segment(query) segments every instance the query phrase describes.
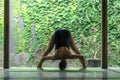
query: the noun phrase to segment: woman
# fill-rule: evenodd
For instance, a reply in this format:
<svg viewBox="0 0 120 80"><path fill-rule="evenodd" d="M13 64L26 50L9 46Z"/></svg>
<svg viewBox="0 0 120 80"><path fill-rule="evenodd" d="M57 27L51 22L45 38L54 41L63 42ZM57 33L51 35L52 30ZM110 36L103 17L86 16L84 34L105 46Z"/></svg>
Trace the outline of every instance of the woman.
<svg viewBox="0 0 120 80"><path fill-rule="evenodd" d="M54 33L51 37L48 47L44 53L40 61L40 63L39 63L37 68L40 70L43 70L42 65L45 60L61 60L61 62L59 63L59 67L62 71L63 70L66 68L67 62L66 64L66 59L79 59L82 64L82 68L81 68L82 70L86 69L85 61L84 56L82 56L78 49L75 45L74 41L69 30L63 29L59 29L54 32ZM54 56L47 56L53 48L55 45L55 52ZM70 50L70 46L71 48L76 54L71 54Z"/></svg>

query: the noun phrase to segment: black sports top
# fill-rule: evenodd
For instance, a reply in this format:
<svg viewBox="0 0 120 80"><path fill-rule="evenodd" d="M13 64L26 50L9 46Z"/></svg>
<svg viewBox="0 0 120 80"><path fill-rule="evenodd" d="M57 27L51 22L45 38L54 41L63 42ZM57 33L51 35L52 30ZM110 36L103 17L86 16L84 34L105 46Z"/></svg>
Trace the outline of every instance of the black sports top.
<svg viewBox="0 0 120 80"><path fill-rule="evenodd" d="M63 46L66 47L70 48L69 47L70 40L69 42L70 38L70 35L71 37L70 31L65 29L59 29L55 31L55 49L57 49Z"/></svg>

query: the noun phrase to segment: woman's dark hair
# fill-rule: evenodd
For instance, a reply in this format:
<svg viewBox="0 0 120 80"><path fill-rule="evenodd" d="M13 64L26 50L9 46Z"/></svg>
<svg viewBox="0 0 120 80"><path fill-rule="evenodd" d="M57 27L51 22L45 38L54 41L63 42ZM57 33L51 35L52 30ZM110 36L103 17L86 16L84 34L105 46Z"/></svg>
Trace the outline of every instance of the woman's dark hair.
<svg viewBox="0 0 120 80"><path fill-rule="evenodd" d="M67 66L67 64L66 60L61 60L59 64L59 68L60 70L64 70Z"/></svg>

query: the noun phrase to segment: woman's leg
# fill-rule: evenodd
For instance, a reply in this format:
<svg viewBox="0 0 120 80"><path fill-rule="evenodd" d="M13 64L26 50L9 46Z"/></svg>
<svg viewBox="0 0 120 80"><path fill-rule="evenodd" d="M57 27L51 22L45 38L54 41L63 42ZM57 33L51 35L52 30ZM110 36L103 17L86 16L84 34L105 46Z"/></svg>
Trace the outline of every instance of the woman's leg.
<svg viewBox="0 0 120 80"><path fill-rule="evenodd" d="M47 56L53 48L54 46L55 35L54 34L52 35L47 48L42 57L37 67L38 69L42 69L42 65L46 58L46 61L48 59L52 59L54 57L50 56Z"/></svg>
<svg viewBox="0 0 120 80"><path fill-rule="evenodd" d="M70 41L70 45L72 49L76 54L75 55L71 55L71 58L79 58L79 59L81 62L83 66L83 68L86 68L86 65L84 56L82 56L79 50L75 44L74 40L73 39L71 35Z"/></svg>

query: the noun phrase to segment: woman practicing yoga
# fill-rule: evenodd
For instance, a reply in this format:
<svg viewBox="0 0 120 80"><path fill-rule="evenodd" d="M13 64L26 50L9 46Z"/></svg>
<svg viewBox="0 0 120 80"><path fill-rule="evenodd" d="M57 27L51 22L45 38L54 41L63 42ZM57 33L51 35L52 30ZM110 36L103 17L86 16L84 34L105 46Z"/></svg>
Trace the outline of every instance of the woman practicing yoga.
<svg viewBox="0 0 120 80"><path fill-rule="evenodd" d="M85 70L86 69L86 65L84 56L81 54L76 46L69 30L63 29L58 29L58 31L57 29L51 37L50 41L48 45L48 47L42 56L42 57L39 64L38 65L37 69L42 70L43 70L42 65L45 60L61 60L59 64L59 68L60 70L64 70L65 69L67 64L66 59L79 59L82 64L82 66L81 70ZM52 56L48 56L49 52L50 53L54 46L55 46L55 54ZM71 48L75 53L76 54L71 54L70 49Z"/></svg>

